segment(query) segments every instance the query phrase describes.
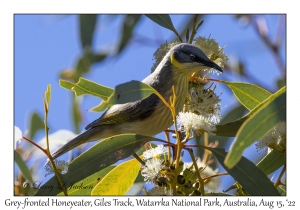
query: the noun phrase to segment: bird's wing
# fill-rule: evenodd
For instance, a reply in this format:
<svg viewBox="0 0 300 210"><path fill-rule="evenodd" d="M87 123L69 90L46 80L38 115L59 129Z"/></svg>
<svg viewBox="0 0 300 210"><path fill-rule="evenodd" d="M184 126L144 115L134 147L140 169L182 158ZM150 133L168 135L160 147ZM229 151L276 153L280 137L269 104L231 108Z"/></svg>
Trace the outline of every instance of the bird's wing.
<svg viewBox="0 0 300 210"><path fill-rule="evenodd" d="M137 101L124 104L120 104L114 105L110 108L98 119L94 121L85 127L86 130L91 128L93 127L110 124L117 124L125 122L129 122L137 120L143 120L152 115L152 114L155 110L160 100L155 94L151 94L150 96L142 100Z"/></svg>

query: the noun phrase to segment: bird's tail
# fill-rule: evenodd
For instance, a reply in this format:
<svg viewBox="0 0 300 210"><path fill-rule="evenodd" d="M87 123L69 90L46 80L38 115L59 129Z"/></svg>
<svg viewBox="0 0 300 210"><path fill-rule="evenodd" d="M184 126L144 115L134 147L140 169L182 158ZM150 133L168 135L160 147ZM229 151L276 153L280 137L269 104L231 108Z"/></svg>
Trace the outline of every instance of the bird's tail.
<svg viewBox="0 0 300 210"><path fill-rule="evenodd" d="M82 144L87 142L92 141L98 140L98 138L92 138L94 137L93 133L94 135L95 129L94 131L92 127L92 129L88 130L81 134L76 137L58 149L54 152L52 154L52 158L55 159L69 151Z"/></svg>

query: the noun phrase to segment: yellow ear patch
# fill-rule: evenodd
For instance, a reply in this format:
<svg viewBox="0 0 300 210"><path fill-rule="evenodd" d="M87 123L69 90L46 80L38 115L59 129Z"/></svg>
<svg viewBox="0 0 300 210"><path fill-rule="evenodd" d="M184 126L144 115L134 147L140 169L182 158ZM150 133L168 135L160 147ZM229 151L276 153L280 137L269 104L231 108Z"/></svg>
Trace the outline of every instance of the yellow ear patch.
<svg viewBox="0 0 300 210"><path fill-rule="evenodd" d="M172 53L171 57L170 55L170 60L173 66L178 67L176 68L181 68L182 67L181 63L178 62L175 57L175 53Z"/></svg>

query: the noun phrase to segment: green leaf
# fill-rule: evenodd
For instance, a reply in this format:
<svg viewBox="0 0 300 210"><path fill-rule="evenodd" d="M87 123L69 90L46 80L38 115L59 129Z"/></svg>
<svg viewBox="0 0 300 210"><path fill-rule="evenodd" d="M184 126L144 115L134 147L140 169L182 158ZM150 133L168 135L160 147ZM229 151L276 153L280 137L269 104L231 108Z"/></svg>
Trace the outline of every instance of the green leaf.
<svg viewBox="0 0 300 210"><path fill-rule="evenodd" d="M83 15L79 15L80 25L80 36L81 40L82 48L84 48L87 46L92 46L93 36L97 20L97 15L85 14Z"/></svg>
<svg viewBox="0 0 300 210"><path fill-rule="evenodd" d="M226 124L220 125L216 125L216 130L217 128L216 135L219 136L224 136L231 137L235 137L238 131L244 122L251 116L253 112L251 112L249 113L243 117L237 120Z"/></svg>
<svg viewBox="0 0 300 210"><path fill-rule="evenodd" d="M286 196L286 187L281 185L277 187L277 189L281 196Z"/></svg>
<svg viewBox="0 0 300 210"><path fill-rule="evenodd" d="M133 80L133 81L121 84L117 86L116 87L114 92L109 98L107 101L103 101L97 106L91 109L91 111L98 111L98 112L102 111L106 108L108 108L113 105L116 104L123 104L125 103L137 101L143 99L147 97L151 94L156 92L157 91L150 86L142 82Z"/></svg>
<svg viewBox="0 0 300 210"><path fill-rule="evenodd" d="M113 164L120 160L124 159L130 156L147 142L153 140L158 140L156 138L132 134L123 134L104 139L76 158L70 163L68 173L60 175L65 188L69 188L73 182L75 183L103 169L104 168ZM36 195L56 195L62 191L61 189L57 187L58 185L56 177L54 176L40 188ZM51 191L47 186L55 186Z"/></svg>
<svg viewBox="0 0 300 210"><path fill-rule="evenodd" d="M238 162L233 168L229 169L224 163L225 156L228 154L224 149L218 148L211 148L207 147L206 149L210 150L215 156L218 160L219 162L224 168L236 181L240 183L247 192L251 195L256 195L256 196L260 195L265 195L270 196L279 195L278 191L277 190L274 186L274 185L264 173L250 161L244 157L242 156Z"/></svg>
<svg viewBox="0 0 300 210"><path fill-rule="evenodd" d="M256 85L247 83L237 82L232 82L222 81L222 83L226 84L233 92L236 97L240 102L243 105L249 110L253 109L263 101L267 99L271 94L271 93L264 89Z"/></svg>
<svg viewBox="0 0 300 210"><path fill-rule="evenodd" d="M86 196L90 196L92 191L94 188L99 182L101 180L113 169L116 167L114 166L109 166L77 182L68 188L68 195L71 196L77 195ZM64 193L62 192L57 195L62 195L63 197Z"/></svg>
<svg viewBox="0 0 300 210"><path fill-rule="evenodd" d="M261 169L266 175L268 175L275 171L279 168L284 165L285 161L285 154L280 152L276 150L273 150L263 158L257 165L257 167Z"/></svg>
<svg viewBox="0 0 300 210"><path fill-rule="evenodd" d="M248 112L246 108L240 104L236 105L238 106L232 108L224 117L222 117L221 123L224 124L230 123L231 122L235 120L244 116L246 112Z"/></svg>
<svg viewBox="0 0 300 210"><path fill-rule="evenodd" d="M171 19L169 15L165 14L156 14L152 15L148 14L149 15L144 15L146 16L154 22L165 28L166 28L172 31L177 35L178 33L174 27L174 26Z"/></svg>
<svg viewBox="0 0 300 210"><path fill-rule="evenodd" d="M101 62L102 61L106 58L107 54L103 53L96 53L92 52L89 48L87 50L86 48L82 56L77 61L75 69L75 72L71 72L71 73L67 71L60 75L66 77L70 77L75 81L76 81L85 73L89 72L92 64L95 63Z"/></svg>
<svg viewBox="0 0 300 210"><path fill-rule="evenodd" d="M43 130L45 129L44 125L44 121L43 120L39 115L38 113L34 112L32 114L31 112L30 120L29 124L30 124L29 134L29 138L32 140L34 139L35 135L39 130Z"/></svg>
<svg viewBox="0 0 300 210"><path fill-rule="evenodd" d="M103 86L89 80L82 78L81 78L78 80L80 81L75 84L65 80L60 80L60 86L66 89L74 92L76 96L85 95L83 94L88 94L104 99L102 100L107 100L109 97L114 91L113 89L105 86Z"/></svg>
<svg viewBox="0 0 300 210"><path fill-rule="evenodd" d="M117 53L118 54L124 49L130 39L131 39L133 31L136 25L139 21L141 17L141 15L136 15L136 14L134 15L126 15L124 21L123 25L122 36L119 45Z"/></svg>
<svg viewBox="0 0 300 210"><path fill-rule="evenodd" d="M107 54L103 53L93 53L89 55L92 62L93 63L97 63L103 61L107 56Z"/></svg>
<svg viewBox="0 0 300 210"><path fill-rule="evenodd" d="M124 162L116 167L107 174L96 186L93 190L92 189L91 195L101 195L99 196L108 195L115 195L113 196L125 195L126 193L130 188L134 182L139 172L141 164L135 159L134 159Z"/></svg>
<svg viewBox="0 0 300 210"><path fill-rule="evenodd" d="M233 143L227 157L226 156L225 162L226 166L230 168L234 166L238 161L241 157L244 150L249 146L262 137L276 126L276 124L282 121L286 120L286 88L284 87L268 98L268 99L261 103L257 110L246 120L240 128L237 134L237 137Z"/></svg>
<svg viewBox="0 0 300 210"><path fill-rule="evenodd" d="M18 166L22 174L25 179L31 181L29 182L33 183L33 181L30 171L20 155L14 150L14 159Z"/></svg>
<svg viewBox="0 0 300 210"><path fill-rule="evenodd" d="M277 150L273 150L263 158L256 166L260 169L267 175L268 175L275 171L283 165L285 161L285 156L284 154L277 151ZM226 192L233 189L237 188L238 183L236 181L236 183L226 190L224 191Z"/></svg>
<svg viewBox="0 0 300 210"><path fill-rule="evenodd" d="M48 108L49 109L51 94L51 86L52 85L48 84L47 89L45 93L46 100Z"/></svg>
<svg viewBox="0 0 300 210"><path fill-rule="evenodd" d="M80 122L82 121L82 117L80 109L80 105L79 101L80 101L78 97L73 96L72 110L72 114L73 120L72 120L75 130L76 133L80 133Z"/></svg>

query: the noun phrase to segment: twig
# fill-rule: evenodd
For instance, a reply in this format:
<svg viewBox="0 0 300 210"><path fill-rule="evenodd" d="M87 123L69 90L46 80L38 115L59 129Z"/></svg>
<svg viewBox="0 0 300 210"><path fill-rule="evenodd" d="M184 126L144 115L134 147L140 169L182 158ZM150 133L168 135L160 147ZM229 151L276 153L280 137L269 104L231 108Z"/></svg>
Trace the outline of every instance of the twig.
<svg viewBox="0 0 300 210"><path fill-rule="evenodd" d="M204 195L205 194L204 187L204 181L201 177L200 172L198 168L198 167L195 157L193 153L193 150L189 148L185 148L189 153L192 159L194 167L195 167L196 173L197 174L199 183L200 183L198 191L199 190L201 193L201 195Z"/></svg>
<svg viewBox="0 0 300 210"><path fill-rule="evenodd" d="M197 31L196 28L196 26L198 18L198 14L196 14L194 19L192 33L190 38L189 43L192 44L192 42Z"/></svg>
<svg viewBox="0 0 300 210"><path fill-rule="evenodd" d="M169 145L168 148L168 160L170 164L171 158L171 150ZM170 143L170 141L169 132L165 131L164 132L168 143Z"/></svg>
<svg viewBox="0 0 300 210"><path fill-rule="evenodd" d="M212 179L211 178L222 176L225 175L229 175L229 173L228 172L225 172L218 174L207 177L203 178L203 182L204 181L208 179Z"/></svg>

